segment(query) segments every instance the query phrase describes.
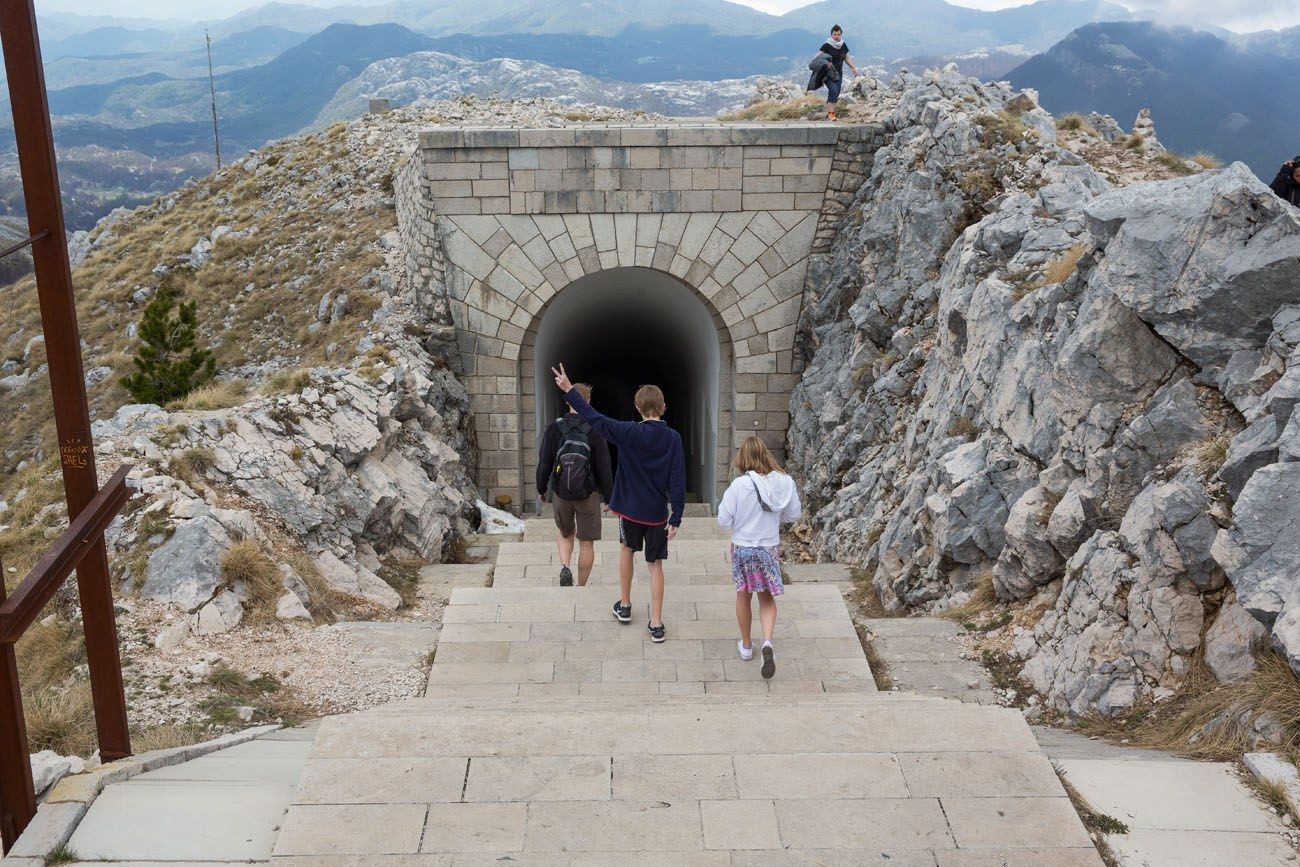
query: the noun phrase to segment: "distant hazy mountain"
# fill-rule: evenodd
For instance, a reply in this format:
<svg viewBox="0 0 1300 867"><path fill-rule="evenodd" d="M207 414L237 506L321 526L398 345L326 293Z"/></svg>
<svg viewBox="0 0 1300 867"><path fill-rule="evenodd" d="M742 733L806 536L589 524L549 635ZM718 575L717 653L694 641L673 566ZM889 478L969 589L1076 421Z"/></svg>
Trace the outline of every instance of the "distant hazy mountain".
<svg viewBox="0 0 1300 867"><path fill-rule="evenodd" d="M366 111L368 97L389 98L396 107L424 101L450 99L465 95L517 98L541 97L572 104L593 104L637 109L676 116L710 116L723 109L741 106L754 93L756 78L635 83L602 80L571 69L556 68L533 61L498 59L477 62L440 52L418 52L408 56L377 61L356 78L344 85L322 110L313 127L322 127L334 122L358 117Z"/></svg>
<svg viewBox="0 0 1300 867"><path fill-rule="evenodd" d="M1211 34L1184 28L1165 28L1146 22L1095 24L1078 29L1045 53L1031 59L1008 75L1017 87L1036 87L1045 107L1056 113L1097 111L1112 114L1126 127L1143 107L1151 108L1160 139L1167 147L1186 154L1205 149L1226 160L1243 160L1269 180L1280 163L1300 152L1300 114L1290 106L1285 94L1290 84L1300 80L1300 61L1296 52L1300 30L1243 48Z"/></svg>
<svg viewBox="0 0 1300 867"><path fill-rule="evenodd" d="M286 3L273 3L242 12L219 24L217 28L244 29L261 24L294 30L314 29L331 20L361 23L393 22L433 36L464 34L492 39L519 34L615 37L627 31L697 26L721 36L768 36L790 30L811 33L800 53L812 52L833 22L845 26L854 49L864 58L892 59L921 54L944 54L1020 43L1040 51L1082 24L1102 20L1122 20L1131 17L1125 8L1107 0L1047 0L996 12L981 11L936 0L823 0L776 17L727 0L483 0L473 3L430 3L425 0L399 0L374 6L343 5L326 9ZM563 64L572 67L579 65L571 59ZM493 56L511 56L503 51Z"/></svg>
<svg viewBox="0 0 1300 867"><path fill-rule="evenodd" d="M379 5L341 5L324 9L300 4L272 3L236 14L219 26L224 28L247 29L249 25L267 24L289 29L320 28L322 21L341 21L362 24L393 22L434 36L461 33L488 35L503 33L558 33L592 35L613 35L631 26L704 25L724 33L764 33L779 29L779 19L743 5L722 0L516 0L480 0L470 3L431 3L426 0L399 0Z"/></svg>
<svg viewBox="0 0 1300 867"><path fill-rule="evenodd" d="M1249 51L1267 53L1290 58L1300 58L1300 26L1286 29L1267 31L1229 37L1235 44Z"/></svg>
<svg viewBox="0 0 1300 867"><path fill-rule="evenodd" d="M207 75L207 55L202 33L187 32L173 38L171 49L144 53L78 56L62 56L52 60L46 52L45 73L47 88L55 90L82 85L108 83L157 72L169 78L195 78ZM213 40L213 64L218 74L268 62L286 50L304 41L309 35L277 28L261 27ZM5 75L0 67L0 80Z"/></svg>
<svg viewBox="0 0 1300 867"><path fill-rule="evenodd" d="M310 123L340 87L378 59L409 54L430 47L430 39L393 24L366 26L335 24L261 65L220 74L215 78L223 139L233 148L255 147L272 138L293 133ZM152 73L107 83L79 86L50 91L49 99L60 146L94 145L121 146L163 156L176 156L194 150L194 144L210 138L209 87L206 77L179 78Z"/></svg>
<svg viewBox="0 0 1300 867"><path fill-rule="evenodd" d="M496 36L457 35L432 39L437 50L476 60L510 58L536 61L555 67L574 69L598 77L634 82L741 77L752 74L783 73L803 66L820 43L806 31L789 29L766 35L720 34L702 25L678 25L650 28L638 26L628 28L613 38L575 34L504 34Z"/></svg>

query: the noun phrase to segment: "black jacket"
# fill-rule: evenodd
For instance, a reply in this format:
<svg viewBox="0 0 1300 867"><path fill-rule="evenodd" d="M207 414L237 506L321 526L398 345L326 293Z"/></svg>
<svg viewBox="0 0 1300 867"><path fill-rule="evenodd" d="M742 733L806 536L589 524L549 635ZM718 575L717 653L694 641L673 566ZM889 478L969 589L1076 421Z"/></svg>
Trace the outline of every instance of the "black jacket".
<svg viewBox="0 0 1300 867"><path fill-rule="evenodd" d="M594 430L588 432L588 440L591 447L591 467L595 483L603 501L608 504L611 498L613 489L613 475L609 447L604 438ZM562 440L557 419L547 426L540 444L538 462L536 472L536 486L539 496L544 498L547 494L555 467L556 456Z"/></svg>
<svg viewBox="0 0 1300 867"><path fill-rule="evenodd" d="M1292 161L1292 168L1282 167L1271 185L1274 192L1289 203L1296 206L1300 206L1300 185L1295 182L1293 174L1296 167L1300 167L1300 155Z"/></svg>
<svg viewBox="0 0 1300 867"><path fill-rule="evenodd" d="M826 86L827 82L840 81L841 75L830 56L822 52L817 55L809 65L812 72L806 91L812 92Z"/></svg>

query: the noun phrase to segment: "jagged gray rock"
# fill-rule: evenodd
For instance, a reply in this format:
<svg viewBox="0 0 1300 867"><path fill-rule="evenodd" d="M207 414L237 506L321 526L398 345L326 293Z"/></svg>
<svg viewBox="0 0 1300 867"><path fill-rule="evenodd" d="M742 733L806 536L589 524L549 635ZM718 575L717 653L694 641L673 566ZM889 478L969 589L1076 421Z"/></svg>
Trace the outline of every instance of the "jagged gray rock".
<svg viewBox="0 0 1300 867"><path fill-rule="evenodd" d="M1003 600L1054 594L1051 610L1015 642L1027 678L1053 706L1073 713L1110 712L1171 694L1181 683L1230 578L1245 610L1284 626L1274 642L1292 648L1282 613L1300 570L1288 548L1287 508L1298 514L1275 462L1300 452L1300 423L1289 433L1300 391L1300 366L1292 361L1300 335L1300 213L1283 203L1243 166L1116 189L1043 130L1006 142L988 121L1016 98L1011 91L946 72L897 78L868 92L894 136L878 153L829 254L813 262L797 349L806 365L791 404L790 463L803 479L819 554L865 565L887 606L941 609L961 601L989 570ZM1216 442L1229 453L1220 473L1212 461ZM1225 619L1215 639L1242 630Z"/></svg>

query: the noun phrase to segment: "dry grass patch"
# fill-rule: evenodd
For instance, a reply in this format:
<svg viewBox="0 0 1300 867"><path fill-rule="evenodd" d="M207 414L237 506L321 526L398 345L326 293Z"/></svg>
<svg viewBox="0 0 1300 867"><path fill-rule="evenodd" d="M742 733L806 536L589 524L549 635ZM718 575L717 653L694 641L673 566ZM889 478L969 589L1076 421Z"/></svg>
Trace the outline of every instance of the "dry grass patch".
<svg viewBox="0 0 1300 867"><path fill-rule="evenodd" d="M193 391L183 398L168 404L168 409L190 411L207 411L225 409L240 405L248 396L248 384L241 379L222 382L211 382Z"/></svg>
<svg viewBox="0 0 1300 867"><path fill-rule="evenodd" d="M1219 472L1225 464L1230 444L1230 438L1224 434L1207 439L1196 451L1196 467L1203 478L1210 478Z"/></svg>
<svg viewBox="0 0 1300 867"><path fill-rule="evenodd" d="M960 622L968 620L991 609L997 602L992 567L985 567L975 573L973 586L966 601L958 606L951 607L940 613L942 617Z"/></svg>
<svg viewBox="0 0 1300 867"><path fill-rule="evenodd" d="M183 724L166 724L133 731L131 735L131 745L136 754L193 745L209 738L209 733L206 728L195 723L185 723Z"/></svg>
<svg viewBox="0 0 1300 867"><path fill-rule="evenodd" d="M816 95L808 95L789 100L765 100L742 108L735 111L719 115L719 119L725 121L749 121L774 122L806 119L811 114L824 107L824 102Z"/></svg>
<svg viewBox="0 0 1300 867"><path fill-rule="evenodd" d="M311 384L311 370L306 368L278 371L270 376L261 388L261 393L265 396L275 396L293 393L299 393Z"/></svg>
<svg viewBox="0 0 1300 867"><path fill-rule="evenodd" d="M1044 273L1044 285L1055 285L1062 284L1074 276L1078 269L1078 264L1086 252L1085 245L1076 242L1060 257L1048 265Z"/></svg>
<svg viewBox="0 0 1300 867"><path fill-rule="evenodd" d="M172 456L168 463L168 472L173 476L181 479L188 484L193 484L195 479L204 475L212 468L215 462L215 454L212 449L200 447L193 447Z"/></svg>
<svg viewBox="0 0 1300 867"><path fill-rule="evenodd" d="M1058 118L1056 125L1058 130L1073 132L1079 132L1094 137L1099 137L1099 133L1088 121L1084 116L1078 113L1070 113Z"/></svg>
<svg viewBox="0 0 1300 867"><path fill-rule="evenodd" d="M272 675L266 673L251 678L223 663L215 667L208 681L214 692L199 705L208 715L210 722L216 725L233 725L248 722L254 723L281 722L286 726L297 725L313 716L313 710L298 698L296 694ZM241 707L253 708L251 720L242 720L238 712Z"/></svg>
<svg viewBox="0 0 1300 867"><path fill-rule="evenodd" d="M35 752L49 749L64 755L89 755L96 747L93 701L88 681L79 681L65 688L34 691L24 697L24 704L30 751Z"/></svg>
<svg viewBox="0 0 1300 867"><path fill-rule="evenodd" d="M397 592L401 598L401 608L406 609L414 607L418 602L418 591L421 579L420 570L427 562L417 557L399 557L391 556L382 562L379 577Z"/></svg>
<svg viewBox="0 0 1300 867"><path fill-rule="evenodd" d="M1300 684L1284 659L1270 651L1260 657L1257 670L1244 679L1229 683L1218 682L1200 657L1195 660L1179 696L1159 705L1138 707L1124 716L1111 719L1092 717L1080 720L1077 727L1086 734L1125 739L1134 746L1171 751L1197 758L1213 760L1235 760L1252 748L1252 740L1258 724L1265 719L1280 727L1281 741L1274 750L1294 759L1300 752Z"/></svg>
<svg viewBox="0 0 1300 867"><path fill-rule="evenodd" d="M1223 167L1223 161L1213 154L1203 151L1192 155L1189 159L1206 170L1215 170Z"/></svg>
<svg viewBox="0 0 1300 867"><path fill-rule="evenodd" d="M975 121L983 130L982 143L985 148L992 148L1001 144L1017 145L1033 132L1017 115L1005 109L995 114L987 114L977 117Z"/></svg>
<svg viewBox="0 0 1300 867"><path fill-rule="evenodd" d="M334 590L323 577L315 563L305 551L294 550L282 554L282 559L302 580L308 589L307 608L318 621L332 623L338 619L340 611L340 602Z"/></svg>
<svg viewBox="0 0 1300 867"><path fill-rule="evenodd" d="M222 576L227 583L243 582L248 591L249 608L252 613L273 614L278 600L284 592L279 568L259 543L251 539L235 541L223 554L221 560Z"/></svg>
<svg viewBox="0 0 1300 867"><path fill-rule="evenodd" d="M1171 152L1165 152L1160 154L1156 158L1156 162L1168 169L1175 174L1184 176L1193 174L1195 170L1190 166L1185 158Z"/></svg>

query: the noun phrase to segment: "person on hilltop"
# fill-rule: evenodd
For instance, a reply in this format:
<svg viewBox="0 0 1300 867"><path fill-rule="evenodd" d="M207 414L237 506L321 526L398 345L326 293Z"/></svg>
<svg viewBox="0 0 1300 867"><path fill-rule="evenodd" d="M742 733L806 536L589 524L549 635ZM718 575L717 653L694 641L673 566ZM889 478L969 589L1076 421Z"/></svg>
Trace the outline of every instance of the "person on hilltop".
<svg viewBox="0 0 1300 867"><path fill-rule="evenodd" d="M593 409L560 365L550 370L570 406L599 434L619 448L619 458L609 508L619 517L621 597L613 605L614 618L625 624L632 620L631 589L635 553L642 550L650 575L651 609L648 625L651 642L665 642L666 629L663 620L664 582L663 561L667 559L669 542L675 538L682 521L685 503L685 472L684 449L680 435L661 420L667 408L662 390L653 385L643 385L635 394L634 403L642 419L640 423L611 420Z"/></svg>
<svg viewBox="0 0 1300 867"><path fill-rule="evenodd" d="M1272 190L1291 205L1300 207L1300 155L1284 163L1271 185Z"/></svg>
<svg viewBox="0 0 1300 867"><path fill-rule="evenodd" d="M756 436L749 436L741 444L732 466L741 474L728 486L719 506L717 522L732 533L730 554L733 581L736 591L736 612L740 635L738 650L741 660L748 661L754 657L752 638L752 597L756 593L759 599L759 614L763 636L761 677L769 680L775 673L773 638L777 614L776 598L784 593L780 557L780 524L796 521L801 515L801 504L794 481L779 466L764 442Z"/></svg>
<svg viewBox="0 0 1300 867"><path fill-rule="evenodd" d="M539 498L550 500L559 536L557 542L560 564L559 582L562 587L573 586L574 576L570 567L576 538L579 548L577 586L586 585L594 563L594 542L600 540L602 528L601 502L609 503L613 486L609 444L569 407L567 414L547 425L539 447L536 482ZM588 404L591 399L591 387L583 382L573 386Z"/></svg>
<svg viewBox="0 0 1300 867"><path fill-rule="evenodd" d="M832 27L830 38L819 48L819 53L809 66L813 73L807 88L809 92L816 91L824 85L827 89L827 118L832 121L837 120L837 105L843 83L843 68L846 62L855 76L860 74L849 54L849 47L843 40L843 32L841 26L837 24Z"/></svg>

